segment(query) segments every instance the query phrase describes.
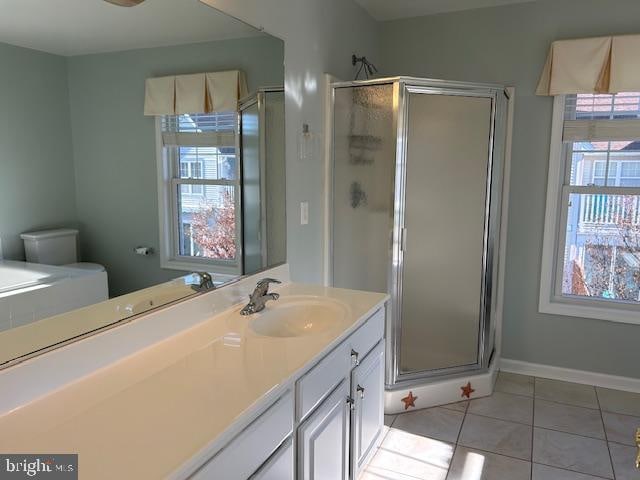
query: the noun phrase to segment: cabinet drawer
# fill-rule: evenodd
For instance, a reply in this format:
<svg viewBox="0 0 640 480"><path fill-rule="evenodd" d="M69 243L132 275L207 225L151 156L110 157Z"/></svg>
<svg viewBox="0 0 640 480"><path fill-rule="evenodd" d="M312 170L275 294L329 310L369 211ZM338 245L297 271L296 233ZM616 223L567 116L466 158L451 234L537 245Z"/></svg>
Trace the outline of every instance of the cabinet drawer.
<svg viewBox="0 0 640 480"><path fill-rule="evenodd" d="M297 399L296 404L297 410L296 415L298 419L303 419L346 377L348 376L351 368L351 363L350 346L347 342L343 342L325 357L314 367L310 371L297 381L296 388Z"/></svg>
<svg viewBox="0 0 640 480"><path fill-rule="evenodd" d="M352 334L347 341L350 345L350 354L352 349L355 352L354 357L356 364L360 363L364 358L376 345L384 335L385 308L383 307L374 313L366 322L366 323Z"/></svg>
<svg viewBox="0 0 640 480"><path fill-rule="evenodd" d="M288 392L272 405L210 460L201 467L191 478L201 480L213 480L244 479L249 478L275 452L278 447L293 431L293 413L294 409L292 392Z"/></svg>
<svg viewBox="0 0 640 480"><path fill-rule="evenodd" d="M348 375L352 367L361 361L384 336L384 329L385 309L381 308L350 336L323 359L296 383L296 418L302 420Z"/></svg>

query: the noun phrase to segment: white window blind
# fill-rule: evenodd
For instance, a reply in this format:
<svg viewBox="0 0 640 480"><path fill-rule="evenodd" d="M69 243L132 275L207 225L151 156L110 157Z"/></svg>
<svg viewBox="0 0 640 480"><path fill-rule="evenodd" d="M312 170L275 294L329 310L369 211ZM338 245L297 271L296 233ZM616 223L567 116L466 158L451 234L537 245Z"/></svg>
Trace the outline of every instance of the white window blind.
<svg viewBox="0 0 640 480"><path fill-rule="evenodd" d="M640 92L625 92L616 94L579 94L566 96L563 135L563 142L596 141L619 141L631 139L640 139Z"/></svg>

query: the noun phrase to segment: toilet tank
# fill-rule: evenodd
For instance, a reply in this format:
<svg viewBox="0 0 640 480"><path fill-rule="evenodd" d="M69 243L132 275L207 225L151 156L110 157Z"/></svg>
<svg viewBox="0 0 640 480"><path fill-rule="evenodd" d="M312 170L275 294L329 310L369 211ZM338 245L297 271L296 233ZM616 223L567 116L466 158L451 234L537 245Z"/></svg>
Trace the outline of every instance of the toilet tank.
<svg viewBox="0 0 640 480"><path fill-rule="evenodd" d="M78 230L72 229L57 229L44 231L28 232L21 234L24 244L27 262L37 263L51 265L64 265L77 262L77 242Z"/></svg>

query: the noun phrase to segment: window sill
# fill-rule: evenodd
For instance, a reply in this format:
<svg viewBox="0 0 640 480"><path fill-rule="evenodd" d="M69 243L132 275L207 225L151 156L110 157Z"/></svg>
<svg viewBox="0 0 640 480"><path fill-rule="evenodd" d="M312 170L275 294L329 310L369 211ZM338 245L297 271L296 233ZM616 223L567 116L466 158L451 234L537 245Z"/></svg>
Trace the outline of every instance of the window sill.
<svg viewBox="0 0 640 480"><path fill-rule="evenodd" d="M233 266L228 267L204 262L192 262L170 259L161 259L161 268L165 269L185 271L186 272L200 272L205 271L216 276L215 282L218 282L219 280L226 281L236 278L241 275L239 272L237 267Z"/></svg>
<svg viewBox="0 0 640 480"><path fill-rule="evenodd" d="M586 304L582 301L574 301L563 299L546 300L541 298L539 305L539 313L586 318L615 322L640 325L640 309L634 308L614 308L597 305L593 302Z"/></svg>

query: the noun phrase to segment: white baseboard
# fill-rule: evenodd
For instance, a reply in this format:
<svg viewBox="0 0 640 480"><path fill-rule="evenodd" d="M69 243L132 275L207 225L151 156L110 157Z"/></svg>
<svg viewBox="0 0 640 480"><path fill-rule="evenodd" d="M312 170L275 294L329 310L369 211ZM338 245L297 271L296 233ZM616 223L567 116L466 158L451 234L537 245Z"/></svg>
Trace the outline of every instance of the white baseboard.
<svg viewBox="0 0 640 480"><path fill-rule="evenodd" d="M553 366L502 358L500 361L500 370L507 372L578 383L592 385L607 388L640 393L640 378L625 377L593 372Z"/></svg>

